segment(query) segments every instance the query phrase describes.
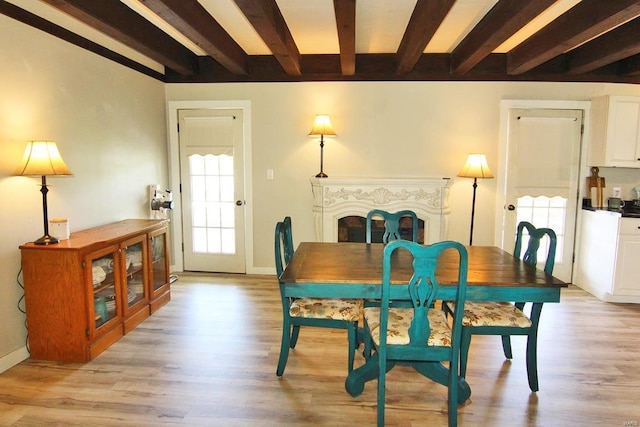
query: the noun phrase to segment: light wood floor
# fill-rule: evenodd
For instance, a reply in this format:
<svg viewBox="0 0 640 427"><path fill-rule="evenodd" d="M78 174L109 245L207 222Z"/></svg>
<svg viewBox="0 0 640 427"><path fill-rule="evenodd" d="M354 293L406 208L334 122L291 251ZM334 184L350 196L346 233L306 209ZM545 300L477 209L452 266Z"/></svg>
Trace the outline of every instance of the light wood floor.
<svg viewBox="0 0 640 427"><path fill-rule="evenodd" d="M368 382L362 395L354 399L343 390L346 371L346 332L307 328L301 332L297 348L292 352L283 378L275 377L281 330L281 315L276 282L273 276L213 275L182 275L172 288L172 301L93 361L86 364L57 363L27 360L0 375L0 426L99 426L106 425L129 426L370 426L375 424L376 381ZM539 359L540 392L531 394L527 384L524 355L524 338L514 338L514 359L510 362L504 359L498 337L474 337L467 378L472 390L471 403L459 410L460 426L636 426L640 421L640 305L606 304L573 286L563 292L561 303L544 306L540 328ZM446 426L446 389L404 367L396 367L387 377L387 425L392 426ZM355 363L363 363L361 354Z"/></svg>

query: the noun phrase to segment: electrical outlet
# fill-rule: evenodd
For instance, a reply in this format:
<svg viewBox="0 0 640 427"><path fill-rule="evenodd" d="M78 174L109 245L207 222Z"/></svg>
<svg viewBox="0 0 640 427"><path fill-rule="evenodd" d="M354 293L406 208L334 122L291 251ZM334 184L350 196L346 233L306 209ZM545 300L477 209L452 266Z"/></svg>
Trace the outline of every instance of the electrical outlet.
<svg viewBox="0 0 640 427"><path fill-rule="evenodd" d="M267 169L267 179L269 180L273 180L274 178L274 170L272 169Z"/></svg>

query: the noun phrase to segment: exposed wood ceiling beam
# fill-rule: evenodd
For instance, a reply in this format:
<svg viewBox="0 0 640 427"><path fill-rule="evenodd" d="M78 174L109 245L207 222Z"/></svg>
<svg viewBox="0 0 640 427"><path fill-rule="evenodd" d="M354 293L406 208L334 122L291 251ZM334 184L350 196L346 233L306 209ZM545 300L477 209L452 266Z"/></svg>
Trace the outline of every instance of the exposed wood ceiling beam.
<svg viewBox="0 0 640 427"><path fill-rule="evenodd" d="M200 74L192 77L181 75L171 70L167 72L166 83L213 83L236 82L290 82L313 81L502 81L604 82L629 83L636 84L640 83L640 75L621 75L616 67L585 74L569 75L564 72L564 61L562 56L550 61L537 69L535 73L528 73L521 75L506 75L507 54L491 54L466 74L459 76L453 75L450 71L450 55L445 53L423 54L411 72L402 75L395 73L396 65L396 55L392 53L386 54L356 54L356 73L352 76L346 76L341 73L340 58L339 54L321 54L301 55L301 62L304 73L300 76L292 76L285 73L275 58L270 55L250 55L250 64L251 74L247 76L233 74L209 57L200 57Z"/></svg>
<svg viewBox="0 0 640 427"><path fill-rule="evenodd" d="M0 0L0 13L164 82L377 81L527 81L640 83L640 48L637 35L640 31L640 0L584 0L507 54L488 53L524 25L523 21L532 19L552 0L500 0L485 16L452 53L422 53L436 29L442 25L453 0L414 0L416 5L397 53L355 54L356 0L333 0L341 54L300 55L275 0L234 0L275 55L248 55L201 5L199 0L139 0L208 52L205 56L198 56L151 23L156 21L117 0L41 0L125 44L165 66L165 75L14 5L4 0ZM367 7L363 1L359 6Z"/></svg>
<svg viewBox="0 0 640 427"><path fill-rule="evenodd" d="M27 11L3 0L0 0L0 13L5 15L25 24L38 29L81 48L89 51L151 77L164 82L164 75L150 68L102 46L92 41L78 35L68 30Z"/></svg>
<svg viewBox="0 0 640 427"><path fill-rule="evenodd" d="M80 20L86 24L106 34L137 51L166 66L186 75L196 74L197 59L196 55L144 18L119 1L99 0L41 0L54 7Z"/></svg>
<svg viewBox="0 0 640 427"><path fill-rule="evenodd" d="M274 56L288 75L301 76L300 58L300 54L282 14L275 1L276 0L234 0L240 9L267 45Z"/></svg>
<svg viewBox="0 0 640 427"><path fill-rule="evenodd" d="M482 19L457 46L452 53L452 72L457 75L461 75L469 71L505 41L536 17L557 0L524 1L520 0L500 0Z"/></svg>
<svg viewBox="0 0 640 427"><path fill-rule="evenodd" d="M334 0L334 7L336 20L337 32L339 41L341 68L343 75L355 75L355 36L356 30L355 26L356 16L356 0Z"/></svg>
<svg viewBox="0 0 640 427"><path fill-rule="evenodd" d="M397 52L397 59L398 65L396 71L399 74L404 74L410 72L419 60L425 48L455 2L455 0L418 0L415 7Z"/></svg>
<svg viewBox="0 0 640 427"><path fill-rule="evenodd" d="M567 72L572 74L588 72L599 68L620 60L640 53L640 17L633 20L573 50L566 55L567 67Z"/></svg>
<svg viewBox="0 0 640 427"><path fill-rule="evenodd" d="M640 53L630 58L620 61L620 64L618 64L618 70L619 74L627 76L640 76Z"/></svg>
<svg viewBox="0 0 640 427"><path fill-rule="evenodd" d="M197 0L140 0L142 3L192 41L222 65L234 73L248 75L247 64L247 54Z"/></svg>
<svg viewBox="0 0 640 427"><path fill-rule="evenodd" d="M640 14L640 0L617 0L613 1L593 0L583 0L553 21L508 53L507 74L516 75L529 71L547 61L568 51L610 29L618 23L634 18Z"/></svg>

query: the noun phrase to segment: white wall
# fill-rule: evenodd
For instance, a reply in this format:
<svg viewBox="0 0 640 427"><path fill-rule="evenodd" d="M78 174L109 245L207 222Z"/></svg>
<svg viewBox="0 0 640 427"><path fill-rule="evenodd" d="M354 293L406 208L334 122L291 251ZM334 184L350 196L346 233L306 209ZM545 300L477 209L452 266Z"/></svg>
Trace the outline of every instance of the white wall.
<svg viewBox="0 0 640 427"><path fill-rule="evenodd" d="M22 156L27 141L34 139L50 139L56 141L66 163L74 173L73 177L48 178L50 189L48 200L50 217L69 217L71 231L128 218L147 217L147 185L153 183L168 185L164 92L162 83L6 17L0 14L0 147L0 192L3 201L0 215L0 371L25 358L25 317L17 308L22 292L16 280L20 269L19 245L39 238L43 233L42 199L39 179L11 176Z"/></svg>
<svg viewBox="0 0 640 427"><path fill-rule="evenodd" d="M472 193L472 180L456 177L470 152L484 152L494 173L498 170L500 103L502 99L558 100L584 101L605 93L640 95L640 86L590 83L418 82L315 82L307 83L187 84L166 84L167 101L212 100L246 100L251 102L252 120L254 267L272 267L273 225L286 215L292 215L295 241L313 240L312 199L309 178L319 172L319 139L308 137L315 113L329 113L338 137L325 140L324 171L330 176L441 177L452 177L455 181L450 195L451 214L449 238L464 242L468 241ZM496 194L496 180L479 180L474 233L474 244L493 244ZM640 170L624 173L624 179L640 183ZM275 180L266 179L266 169L274 169Z"/></svg>

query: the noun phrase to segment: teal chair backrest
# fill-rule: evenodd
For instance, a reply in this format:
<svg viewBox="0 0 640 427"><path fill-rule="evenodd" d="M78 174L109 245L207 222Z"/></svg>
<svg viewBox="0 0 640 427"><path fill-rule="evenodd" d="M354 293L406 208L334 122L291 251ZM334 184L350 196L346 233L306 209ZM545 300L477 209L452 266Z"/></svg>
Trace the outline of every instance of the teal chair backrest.
<svg viewBox="0 0 640 427"><path fill-rule="evenodd" d="M516 241L514 251L514 256L520 258L525 262L533 266L537 266L537 255L541 241L547 235L549 239L549 247L545 263L544 271L548 274L553 274L555 260L557 241L556 233L551 228L537 228L532 224L526 221L523 221L518 224L517 229ZM528 233L528 243L524 254L521 256L523 241L525 237L523 232L525 228Z"/></svg>
<svg viewBox="0 0 640 427"><path fill-rule="evenodd" d="M386 244L392 241L401 239L400 230L400 221L403 217L408 216L412 218L412 242L418 242L418 219L416 213L410 210L403 210L393 213L383 210L375 209L368 212L366 219L366 243L372 243L371 233L372 235L372 223L373 217L378 216L382 217L385 224L385 229L382 240L384 244Z"/></svg>
<svg viewBox="0 0 640 427"><path fill-rule="evenodd" d="M274 247L275 257L276 271L279 278L293 256L294 250L292 232L291 218L288 215L284 220L277 223L275 229L275 249Z"/></svg>
<svg viewBox="0 0 640 427"><path fill-rule="evenodd" d="M431 245L423 245L405 240L397 240L385 245L383 259L383 280L381 300L380 337L382 347L386 346L386 333L388 322L388 316L390 288L391 284L392 256L396 250L407 250L413 255L413 274L408 284L408 291L414 311L413 319L409 329L410 347L414 346L426 347L431 330L427 315L428 310L433 307L433 303L438 296L439 285L435 273L437 266L437 258L444 250L451 249L456 250L459 255L459 262L458 283L454 300L457 307L463 307L466 295L468 264L468 254L466 248L458 242L448 241L439 242ZM455 358L457 365L457 354L459 350L461 325L464 309L456 309L454 315L452 329L453 333L451 350L455 354L449 355Z"/></svg>

